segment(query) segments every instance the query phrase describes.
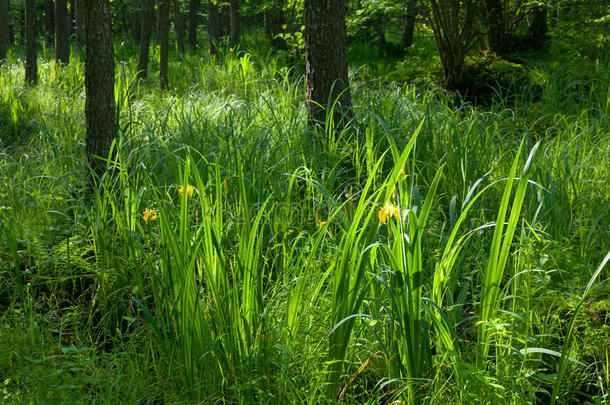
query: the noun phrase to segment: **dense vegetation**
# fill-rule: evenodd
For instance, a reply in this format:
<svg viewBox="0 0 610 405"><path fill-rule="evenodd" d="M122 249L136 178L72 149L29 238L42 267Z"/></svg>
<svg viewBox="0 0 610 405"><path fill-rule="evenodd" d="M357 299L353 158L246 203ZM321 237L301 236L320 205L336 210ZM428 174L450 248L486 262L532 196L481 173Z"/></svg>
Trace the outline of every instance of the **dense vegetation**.
<svg viewBox="0 0 610 405"><path fill-rule="evenodd" d="M394 52L400 39L390 27L385 40L358 33L373 2L363 1L348 14L348 49L353 117L342 125L310 126L305 105L304 63L295 33L284 35L290 45L276 51L257 25L243 27L238 47L223 41L211 57L206 45L183 54L169 47L169 90L159 89L159 48L153 45L148 79L138 81L138 44L123 32L115 36L117 141L105 175L91 180L85 149L84 50L73 43L68 65L61 66L41 41L36 88L24 84L24 47L11 46L0 74L0 403L333 403L337 398L347 403L610 403L610 72L608 16L584 12L550 25L549 39L538 50L508 51L503 57L486 49L468 51L462 83L448 90L433 34L426 24L417 23L413 43L402 56ZM397 23L387 6L387 28Z"/></svg>

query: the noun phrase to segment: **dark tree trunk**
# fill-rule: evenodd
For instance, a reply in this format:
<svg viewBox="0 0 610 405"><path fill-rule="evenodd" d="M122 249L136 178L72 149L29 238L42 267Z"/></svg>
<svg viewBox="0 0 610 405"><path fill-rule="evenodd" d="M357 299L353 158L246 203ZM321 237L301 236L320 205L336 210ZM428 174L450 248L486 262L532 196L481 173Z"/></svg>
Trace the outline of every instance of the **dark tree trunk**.
<svg viewBox="0 0 610 405"><path fill-rule="evenodd" d="M240 37L240 25L239 4L239 0L230 0L230 37L229 41L231 46L235 46L239 43Z"/></svg>
<svg viewBox="0 0 610 405"><path fill-rule="evenodd" d="M161 89L166 90L168 87L168 60L169 38L169 22L170 0L160 0L159 19L159 30L160 52L160 85Z"/></svg>
<svg viewBox="0 0 610 405"><path fill-rule="evenodd" d="M387 41L385 35L383 27L384 23L384 17L381 15L377 15L373 20L371 25L376 39L376 45L382 49L386 49L387 45Z"/></svg>
<svg viewBox="0 0 610 405"><path fill-rule="evenodd" d="M131 28L132 36L138 44L141 40L141 22L143 15L143 11L141 7L138 8L130 13Z"/></svg>
<svg viewBox="0 0 610 405"><path fill-rule="evenodd" d="M531 43L534 50L540 50L543 46L548 37L547 12L547 8L544 6L537 6L531 11L532 15L532 21L528 29Z"/></svg>
<svg viewBox="0 0 610 405"><path fill-rule="evenodd" d="M218 51L217 47L220 40L220 17L218 4L214 4L212 0L208 0L208 32L209 52L213 57L218 57Z"/></svg>
<svg viewBox="0 0 610 405"><path fill-rule="evenodd" d="M11 1L7 0L8 14L8 20L7 18L8 26L8 44L12 46L15 42L15 35L14 26L10 18L10 2Z"/></svg>
<svg viewBox="0 0 610 405"><path fill-rule="evenodd" d="M189 45L191 49L197 49L197 37L198 15L198 11L200 3L200 0L189 0L188 21L188 39Z"/></svg>
<svg viewBox="0 0 610 405"><path fill-rule="evenodd" d="M145 79L147 75L150 43L152 31L152 27L154 23L154 0L146 0L143 20L141 25L142 29L140 36L140 43L137 78L141 80Z"/></svg>
<svg viewBox="0 0 610 405"><path fill-rule="evenodd" d="M114 53L112 39L112 26L108 0L84 0L84 11L86 35L85 82L86 100L85 104L86 126L86 148L88 161L94 173L101 177L104 173L107 166L104 160L109 156L111 144L116 135L115 99L114 94Z"/></svg>
<svg viewBox="0 0 610 405"><path fill-rule="evenodd" d="M84 0L74 0L73 5L74 3L75 9L76 41L83 46L86 42L85 34L84 19L83 4Z"/></svg>
<svg viewBox="0 0 610 405"><path fill-rule="evenodd" d="M8 45L9 39L9 7L8 0L0 0L0 65L2 65L6 58L7 54Z"/></svg>
<svg viewBox="0 0 610 405"><path fill-rule="evenodd" d="M304 4L306 77L306 103L309 114L309 124L324 124L326 119L326 109L338 99L339 103L339 111L335 110L335 114L351 114L351 96L349 87L346 54L346 27L345 23L346 5L345 0L305 0Z"/></svg>
<svg viewBox="0 0 610 405"><path fill-rule="evenodd" d="M283 10L283 0L275 0L270 8L266 9L264 16L264 25L266 34L273 48L280 50L286 49L286 41L277 35L282 33L285 20Z"/></svg>
<svg viewBox="0 0 610 405"><path fill-rule="evenodd" d="M36 28L36 13L35 0L26 0L25 3L25 83L33 87L37 82L37 51Z"/></svg>
<svg viewBox="0 0 610 405"><path fill-rule="evenodd" d="M74 35L74 38L76 38L76 24L75 26L76 18L76 0L69 0L70 4L69 11L68 33L68 34L71 39Z"/></svg>
<svg viewBox="0 0 610 405"><path fill-rule="evenodd" d="M458 89L462 83L464 62L466 54L474 38L474 21L475 5L474 0L430 0L430 11L427 17L433 31L445 77L445 86L451 89Z"/></svg>
<svg viewBox="0 0 610 405"><path fill-rule="evenodd" d="M54 44L55 24L55 12L54 7L53 0L44 0L44 5L45 15L44 22L45 20L46 41L50 46Z"/></svg>
<svg viewBox="0 0 610 405"><path fill-rule="evenodd" d="M26 7L23 7L21 10L19 18L20 18L20 24L19 28L20 30L20 38L21 42L25 47L26 29L26 19L25 15L26 13L25 11Z"/></svg>
<svg viewBox="0 0 610 405"><path fill-rule="evenodd" d="M405 25L403 30L402 41L402 46L405 50L413 44L414 32L415 25L417 13L417 0L408 0L406 7L406 12Z"/></svg>
<svg viewBox="0 0 610 405"><path fill-rule="evenodd" d="M176 34L178 50L181 55L184 55L185 51L184 36L185 32L184 15L181 9L180 0L173 0L174 12L174 23Z"/></svg>
<svg viewBox="0 0 610 405"><path fill-rule="evenodd" d="M507 51L507 32L505 11L501 0L486 0L485 4L486 8L486 19L488 40L490 49L498 55L504 55Z"/></svg>
<svg viewBox="0 0 610 405"><path fill-rule="evenodd" d="M63 65L69 64L70 50L70 35L67 4L67 0L55 0L55 19L56 23L55 32L55 60Z"/></svg>

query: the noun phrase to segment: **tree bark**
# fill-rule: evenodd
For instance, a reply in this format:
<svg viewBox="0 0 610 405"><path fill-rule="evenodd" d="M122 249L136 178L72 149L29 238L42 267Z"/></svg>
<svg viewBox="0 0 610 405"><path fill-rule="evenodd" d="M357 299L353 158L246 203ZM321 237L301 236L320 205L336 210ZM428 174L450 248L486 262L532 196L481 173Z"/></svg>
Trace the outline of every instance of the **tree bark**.
<svg viewBox="0 0 610 405"><path fill-rule="evenodd" d="M191 49L197 49L197 37L198 15L198 11L200 4L200 0L189 0L188 21L188 39L189 45Z"/></svg>
<svg viewBox="0 0 610 405"><path fill-rule="evenodd" d="M547 11L547 6L535 6L531 12L533 16L531 25L528 28L528 33L530 37L530 41L534 50L539 50L543 48L544 43L548 38Z"/></svg>
<svg viewBox="0 0 610 405"><path fill-rule="evenodd" d="M7 0L8 14L7 20L8 24L8 45L13 45L15 42L15 35L14 26L10 18L11 13L10 9L10 2L11 1Z"/></svg>
<svg viewBox="0 0 610 405"><path fill-rule="evenodd" d="M168 60L169 38L169 22L170 0L160 0L159 19L159 30L160 52L160 86L162 90L167 90L168 86Z"/></svg>
<svg viewBox="0 0 610 405"><path fill-rule="evenodd" d="M184 15L181 9L180 0L173 0L174 14L174 23L176 35L178 50L181 55L184 55L185 51L184 36L185 32Z"/></svg>
<svg viewBox="0 0 610 405"><path fill-rule="evenodd" d="M220 40L220 17L218 4L214 4L213 0L208 0L208 32L209 52L211 56L218 57L218 52L217 47Z"/></svg>
<svg viewBox="0 0 610 405"><path fill-rule="evenodd" d="M8 45L9 39L9 7L8 0L0 0L0 65L2 65L6 58L7 54Z"/></svg>
<svg viewBox="0 0 610 405"><path fill-rule="evenodd" d="M281 50L286 49L286 41L277 35L282 33L285 20L283 10L283 0L276 0L272 2L271 7L265 10L264 19L264 24L266 35L270 41L273 48L277 50Z"/></svg>
<svg viewBox="0 0 610 405"><path fill-rule="evenodd" d="M70 5L69 8L68 29L68 35L71 40L72 36L76 37L76 24L75 26L76 18L76 0L69 0Z"/></svg>
<svg viewBox="0 0 610 405"><path fill-rule="evenodd" d="M335 108L335 113L351 116L351 97L348 79L348 73L346 55L346 27L345 23L346 7L345 0L305 0L304 4L306 77L306 104L309 114L309 125L325 124L328 109L338 100L338 112Z"/></svg>
<svg viewBox="0 0 610 405"><path fill-rule="evenodd" d="M405 50L410 47L413 43L414 32L415 24L417 13L417 0L407 0L406 11L405 25L403 31L402 42L402 46Z"/></svg>
<svg viewBox="0 0 610 405"><path fill-rule="evenodd" d="M238 45L240 38L240 25L239 4L239 0L230 0L230 36L229 41L231 46L234 47Z"/></svg>
<svg viewBox="0 0 610 405"><path fill-rule="evenodd" d="M86 42L85 33L84 21L83 2L85 0L74 0L75 12L76 34L76 41L83 46Z"/></svg>
<svg viewBox="0 0 610 405"><path fill-rule="evenodd" d="M44 17L46 36L47 45L51 46L54 44L55 26L55 12L54 7L53 0L44 0L45 19Z"/></svg>
<svg viewBox="0 0 610 405"><path fill-rule="evenodd" d="M143 8L140 3L140 6L133 10L129 13L130 25L132 36L137 43L140 43L141 39L141 22L144 13Z"/></svg>
<svg viewBox="0 0 610 405"><path fill-rule="evenodd" d="M150 43L152 32L152 27L154 23L154 0L146 0L143 20L141 26L139 54L137 78L140 80L144 80L147 76Z"/></svg>
<svg viewBox="0 0 610 405"><path fill-rule="evenodd" d="M56 23L55 30L55 58L56 62L66 65L69 63L70 53L70 30L68 24L68 17L67 0L55 0L55 19Z"/></svg>
<svg viewBox="0 0 610 405"><path fill-rule="evenodd" d="M430 12L428 12L428 20L433 31L445 77L445 86L451 89L458 89L462 83L464 62L467 51L474 38L474 19L475 5L474 0L430 0Z"/></svg>
<svg viewBox="0 0 610 405"><path fill-rule="evenodd" d="M86 99L85 104L86 128L86 148L88 160L91 168L96 175L101 176L105 173L106 163L102 160L109 157L110 147L116 135L115 99L114 94L114 53L112 39L112 26L108 0L84 0L84 11L86 35L85 80Z"/></svg>
<svg viewBox="0 0 610 405"><path fill-rule="evenodd" d="M35 0L26 0L25 3L25 81L27 85L33 86L37 84L37 51L36 28L36 13Z"/></svg>
<svg viewBox="0 0 610 405"><path fill-rule="evenodd" d="M507 50L507 32L505 11L501 0L486 0L485 2L486 10L486 14L487 34L489 46L492 51L499 55L504 55Z"/></svg>

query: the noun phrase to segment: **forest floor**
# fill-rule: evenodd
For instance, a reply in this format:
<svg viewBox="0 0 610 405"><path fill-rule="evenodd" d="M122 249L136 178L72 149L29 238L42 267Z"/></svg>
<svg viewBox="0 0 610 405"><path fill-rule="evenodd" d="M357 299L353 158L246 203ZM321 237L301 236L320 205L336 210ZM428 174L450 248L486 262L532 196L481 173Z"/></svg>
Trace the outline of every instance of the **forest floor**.
<svg viewBox="0 0 610 405"><path fill-rule="evenodd" d="M401 403L402 399L439 403L548 403L554 391L561 403L610 404L610 263L604 266L610 247L610 61L607 44L588 37L553 39L547 48L508 60L481 52L468 60L474 92L457 96L439 87L440 68L431 37L420 34L404 60L391 60L369 45L353 42L348 51L355 119L340 131L309 131L305 121L303 65L287 69L288 54L269 52L259 33L249 33L240 50L225 48L215 63L204 52L170 56L170 92L158 90L158 49L153 48L149 79L139 84L133 80L138 57L134 42L116 43L118 140L114 175L99 179L98 192L90 194L84 149L83 51L73 45L71 65L61 70L44 51L39 61L39 86L25 88L20 50L14 50L0 72L0 403L323 403L338 392L347 403Z"/></svg>

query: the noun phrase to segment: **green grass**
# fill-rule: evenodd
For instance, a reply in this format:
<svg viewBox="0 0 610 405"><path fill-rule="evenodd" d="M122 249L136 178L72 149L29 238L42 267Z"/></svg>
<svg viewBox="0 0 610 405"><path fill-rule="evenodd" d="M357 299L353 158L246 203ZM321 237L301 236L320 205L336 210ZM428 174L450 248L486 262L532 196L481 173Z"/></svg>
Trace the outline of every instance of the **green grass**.
<svg viewBox="0 0 610 405"><path fill-rule="evenodd" d="M236 51L225 50L215 64L204 53L170 57L170 92L158 90L158 49L152 51L149 80L134 83L136 46L128 41L116 45L119 130L115 176L99 180L99 191L89 196L84 145L83 54L76 46L66 70L56 69L50 55L40 58L40 85L33 89L23 87L23 67L15 50L0 69L0 378L2 403L298 403L389 403L398 399L409 403L548 403L609 403L608 292L610 237L610 66L607 57L582 62L553 48L523 61L535 86L518 88L512 100L499 99L486 105L459 103L429 79L405 83L393 80L419 78L422 61L436 62L428 37L415 44L412 62L380 62L363 67L361 44L350 50L355 120L339 132L308 132L304 102L304 78L288 70L283 54L270 54L253 33ZM388 203L396 214L381 222L378 212ZM144 222L144 209L157 213Z"/></svg>

